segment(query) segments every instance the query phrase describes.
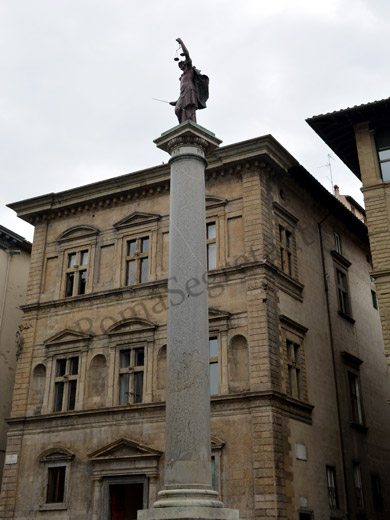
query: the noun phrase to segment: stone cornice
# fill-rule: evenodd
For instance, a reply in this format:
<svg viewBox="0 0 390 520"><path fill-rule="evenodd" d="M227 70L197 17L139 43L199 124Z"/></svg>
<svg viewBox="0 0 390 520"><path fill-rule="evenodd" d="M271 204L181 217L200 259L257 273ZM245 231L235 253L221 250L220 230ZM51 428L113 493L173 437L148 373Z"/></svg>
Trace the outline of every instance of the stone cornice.
<svg viewBox="0 0 390 520"><path fill-rule="evenodd" d="M145 403L136 405L116 406L98 409L90 409L41 415L35 415L7 418L6 421L12 428L22 424L25 428L28 425L47 423L48 428L54 427L57 431L61 426L73 428L72 419L80 426L80 419L85 418L88 424L92 426L96 423L91 421L91 417L108 417L107 421L112 422L112 416L122 415L128 422L133 414L135 418L157 413L164 419L165 402L156 402L154 403ZM311 413L314 407L312 404L294 399L278 391L268 390L255 392L243 392L239 394L218 395L211 398L211 415L217 415L220 410L223 414L226 407L233 408L237 406L239 411L243 410L245 402L251 411L258 407L263 408L265 404L278 407L282 413L292 418L311 424Z"/></svg>
<svg viewBox="0 0 390 520"><path fill-rule="evenodd" d="M30 223L35 223L65 216L98 209L113 205L126 203L130 200L151 196L169 190L170 170L169 165L166 164L112 178L58 193L52 193L14 203L8 204L21 218ZM239 175L246 170L256 168L263 168L267 170L278 170L286 173L290 167L299 164L271 135L264 136L219 148L206 157L209 165L206 171L206 180L211 176Z"/></svg>
<svg viewBox="0 0 390 520"><path fill-rule="evenodd" d="M166 295L168 279L164 278L159 280L154 281L132 286L120 287L103 291L99 291L77 296L42 302L38 302L27 304L20 306L24 313L37 312L53 312L53 309L70 309L79 307L100 301L106 304L111 302L122 301L128 302L140 298L146 298L151 299ZM262 269L266 268L273 273L277 273L277 268L268 262L264 261L256 261L234 266L230 266L214 270L208 273L210 291L213 290L213 284L219 285L226 282L226 276L261 268Z"/></svg>

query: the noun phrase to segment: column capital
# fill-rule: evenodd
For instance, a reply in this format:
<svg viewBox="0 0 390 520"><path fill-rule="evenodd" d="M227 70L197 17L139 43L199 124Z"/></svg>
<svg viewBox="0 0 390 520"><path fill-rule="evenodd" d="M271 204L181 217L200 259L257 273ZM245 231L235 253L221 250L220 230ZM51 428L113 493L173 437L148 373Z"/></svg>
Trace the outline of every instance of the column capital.
<svg viewBox="0 0 390 520"><path fill-rule="evenodd" d="M215 134L203 127L191 121L185 121L184 123L180 124L165 132L158 138L153 141L157 147L169 153L171 156L176 155L177 151L183 148L192 147L200 148L203 154L208 153L219 147L222 141L215 136Z"/></svg>

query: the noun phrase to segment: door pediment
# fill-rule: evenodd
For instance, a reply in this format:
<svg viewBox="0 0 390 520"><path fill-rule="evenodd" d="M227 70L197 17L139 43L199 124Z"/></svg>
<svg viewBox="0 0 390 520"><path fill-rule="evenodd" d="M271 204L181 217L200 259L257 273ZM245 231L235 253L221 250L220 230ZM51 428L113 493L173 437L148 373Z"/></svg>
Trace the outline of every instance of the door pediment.
<svg viewBox="0 0 390 520"><path fill-rule="evenodd" d="M124 459L135 459L149 457L159 458L162 454L162 452L132 440L121 438L114 442L99 449L87 456L92 461L102 461Z"/></svg>

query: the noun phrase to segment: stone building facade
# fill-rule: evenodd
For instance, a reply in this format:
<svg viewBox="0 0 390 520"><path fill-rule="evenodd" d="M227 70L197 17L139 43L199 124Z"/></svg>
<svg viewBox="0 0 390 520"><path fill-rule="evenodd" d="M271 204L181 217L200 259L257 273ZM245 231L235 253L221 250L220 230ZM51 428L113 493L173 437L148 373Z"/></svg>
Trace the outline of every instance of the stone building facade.
<svg viewBox="0 0 390 520"><path fill-rule="evenodd" d="M209 156L206 177L206 200L209 300L212 479L226 507L239 509L243 519L276 517L301 520L339 518L388 518L390 511L390 413L386 400L390 397L378 311L373 305L368 238L365 225L320 185L271 135L219 148ZM23 346L18 362L1 501L0 518L30 519L35 518L113 520L135 518L135 510L152 506L161 484L164 467L164 418L167 305L180 305L184 295L177 291L167 294L169 227L169 166L163 165L101 182L12 204L20 217L36 225L23 327ZM196 298L196 280L190 288Z"/></svg>
<svg viewBox="0 0 390 520"><path fill-rule="evenodd" d="M22 312L20 307L24 302L27 286L31 248L31 244L19 235L0 225L0 488L1 490L2 474L5 458L8 425L5 420L10 416L13 387L15 375L17 354L20 347L20 330L19 326L22 320Z"/></svg>
<svg viewBox="0 0 390 520"><path fill-rule="evenodd" d="M309 124L362 182L373 265L372 275L375 280L388 366L390 370L390 209L388 201L390 196L390 98L313 117L307 120Z"/></svg>

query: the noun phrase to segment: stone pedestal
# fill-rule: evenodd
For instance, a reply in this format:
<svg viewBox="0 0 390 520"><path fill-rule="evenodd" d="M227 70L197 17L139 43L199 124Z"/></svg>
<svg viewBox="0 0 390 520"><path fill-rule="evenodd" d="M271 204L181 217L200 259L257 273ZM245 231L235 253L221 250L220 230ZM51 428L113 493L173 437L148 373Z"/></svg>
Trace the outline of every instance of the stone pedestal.
<svg viewBox="0 0 390 520"><path fill-rule="evenodd" d="M171 179L168 308L166 419L165 480L164 489L159 492L153 509L138 511L138 520L181 519L238 520L238 511L224 508L217 493L211 487L211 459L208 313L205 202L205 182L206 152L217 148L221 141L212 133L189 120L161 135L155 142L157 146L170 154Z"/></svg>

